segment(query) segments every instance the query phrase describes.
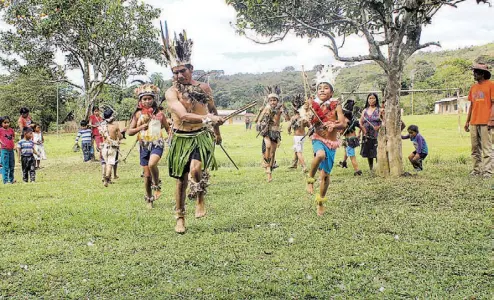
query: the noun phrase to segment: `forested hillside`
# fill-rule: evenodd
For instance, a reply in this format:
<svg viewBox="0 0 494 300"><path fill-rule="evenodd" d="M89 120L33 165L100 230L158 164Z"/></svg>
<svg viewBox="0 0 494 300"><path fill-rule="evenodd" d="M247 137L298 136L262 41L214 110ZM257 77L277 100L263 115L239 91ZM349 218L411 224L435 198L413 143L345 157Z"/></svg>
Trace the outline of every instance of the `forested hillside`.
<svg viewBox="0 0 494 300"><path fill-rule="evenodd" d="M414 55L409 60L402 81L402 89L426 89L459 88L462 94L468 93L469 88L474 81L470 69L473 61L480 60L494 65L494 43L485 45L454 50L431 52L420 52ZM300 70L301 66L289 66L282 72L273 72L258 74L238 74L226 76L210 76L210 83L213 89L216 103L220 108L235 108L253 100L261 100L260 94L265 86L277 84L281 86L283 91L283 96L292 96L297 93L304 93L301 71L292 71L295 69ZM373 63L356 65L347 65L341 69L335 84L336 94L343 92L375 90L379 91L385 86L384 77L380 67ZM415 114L424 114L432 112L434 101L450 95L444 92L415 93L414 98ZM410 112L410 102L409 95L403 94L401 102L406 114ZM310 67L307 73L310 79L314 78L314 70L318 66ZM366 95L353 95L352 97L362 100Z"/></svg>

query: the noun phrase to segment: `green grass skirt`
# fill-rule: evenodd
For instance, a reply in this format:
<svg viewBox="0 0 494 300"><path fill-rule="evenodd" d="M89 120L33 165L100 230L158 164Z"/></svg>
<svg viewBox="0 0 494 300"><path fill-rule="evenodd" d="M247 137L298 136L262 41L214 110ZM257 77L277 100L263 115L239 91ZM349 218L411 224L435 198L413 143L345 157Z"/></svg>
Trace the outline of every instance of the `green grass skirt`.
<svg viewBox="0 0 494 300"><path fill-rule="evenodd" d="M202 163L201 167L203 171L207 169L216 170L217 168L217 163L214 154L214 150L215 146L213 133L207 130L202 130L202 131L190 133L174 133L167 159L169 168L169 176L176 178L182 178L184 171L189 171L190 157L194 150L198 149Z"/></svg>

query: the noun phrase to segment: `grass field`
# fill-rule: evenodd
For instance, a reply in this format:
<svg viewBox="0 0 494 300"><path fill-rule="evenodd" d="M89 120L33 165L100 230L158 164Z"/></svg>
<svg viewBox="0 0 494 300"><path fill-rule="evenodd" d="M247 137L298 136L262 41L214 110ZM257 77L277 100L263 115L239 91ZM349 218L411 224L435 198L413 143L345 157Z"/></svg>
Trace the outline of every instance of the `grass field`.
<svg viewBox="0 0 494 300"><path fill-rule="evenodd" d="M224 145L241 169L237 172L218 148L217 157L222 168L214 173L207 198L208 217L198 220L193 219L194 202L188 202L187 234L174 234L173 201L174 181L168 177L164 159L161 164L164 193L152 211L145 208L137 151L119 169L120 180L106 189L101 183L100 168L97 163L82 163L81 153L71 152L74 135L46 136L48 160L37 174L37 182L33 184L0 185L0 298L66 298L147 299L158 298L213 299L288 299L401 298L490 299L494 298L492 255L492 181L470 177L469 135L458 133L456 116L405 116L406 124L417 124L429 144L430 154L424 164L425 170L414 177L385 180L371 176L363 159L358 158L365 175L356 179L351 169L334 168L327 212L324 217L316 217L314 199L304 192L305 180L300 170L290 172L287 168L292 154L291 136L284 135L278 158L281 167L273 172L274 181L268 184L260 164L260 140L254 131L245 132L242 126L223 126ZM411 141L404 141L404 155L412 151ZM133 145L130 138L122 148L124 154ZM311 159L311 147L307 141L305 157ZM341 148L337 155L337 162L344 154ZM22 181L18 167L15 179ZM412 171L407 162L405 170Z"/></svg>

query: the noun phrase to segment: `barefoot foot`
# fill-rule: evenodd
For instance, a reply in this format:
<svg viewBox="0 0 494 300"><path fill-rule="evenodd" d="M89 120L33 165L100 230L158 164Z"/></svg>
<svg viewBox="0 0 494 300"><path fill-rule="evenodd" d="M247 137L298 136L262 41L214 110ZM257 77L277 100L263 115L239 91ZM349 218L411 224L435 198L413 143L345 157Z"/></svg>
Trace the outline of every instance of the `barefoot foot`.
<svg viewBox="0 0 494 300"><path fill-rule="evenodd" d="M161 187L158 185L154 185L154 183L151 187L151 188L153 192L154 200L156 200L160 198L161 194Z"/></svg>
<svg viewBox="0 0 494 300"><path fill-rule="evenodd" d="M176 221L175 232L179 234L184 234L186 230L185 225L185 221L183 217L178 217Z"/></svg>
<svg viewBox="0 0 494 300"><path fill-rule="evenodd" d="M317 205L317 215L319 216L323 216L325 212L325 207L322 205Z"/></svg>
<svg viewBox="0 0 494 300"><path fill-rule="evenodd" d="M306 187L306 191L311 195L313 194L313 185L312 183L308 183Z"/></svg>
<svg viewBox="0 0 494 300"><path fill-rule="evenodd" d="M205 216L206 214L205 204L204 201L198 201L195 208L195 217L197 218L201 218Z"/></svg>
<svg viewBox="0 0 494 300"><path fill-rule="evenodd" d="M149 209L153 209L153 205L154 201L155 200L153 196L149 197L145 197L145 200L147 204L147 208Z"/></svg>

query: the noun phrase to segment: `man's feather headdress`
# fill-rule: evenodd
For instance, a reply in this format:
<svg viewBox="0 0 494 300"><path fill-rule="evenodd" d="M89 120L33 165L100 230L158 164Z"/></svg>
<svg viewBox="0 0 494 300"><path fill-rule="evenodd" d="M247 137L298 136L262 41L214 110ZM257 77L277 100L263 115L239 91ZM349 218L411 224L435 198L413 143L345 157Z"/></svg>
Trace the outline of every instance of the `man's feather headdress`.
<svg viewBox="0 0 494 300"><path fill-rule="evenodd" d="M193 45L193 41L187 38L187 35L185 30L181 33L179 33L178 38L176 33L174 33L174 38L171 40L169 35L168 30L167 22L165 20L164 26L160 21L161 29L161 34L163 45L162 51L166 61L166 64L171 68L178 66L182 66L187 64L191 64L192 49Z"/></svg>
<svg viewBox="0 0 494 300"><path fill-rule="evenodd" d="M337 76L339 72L340 71L334 72L333 71L332 66L324 66L320 71L316 73L315 84L316 82L316 90L320 83L329 83L332 87L334 84Z"/></svg>
<svg viewBox="0 0 494 300"><path fill-rule="evenodd" d="M267 86L265 90L265 93L267 97L267 99L272 98L272 97L278 99L279 101L281 100L280 96L282 92L281 90L282 89L277 86Z"/></svg>

